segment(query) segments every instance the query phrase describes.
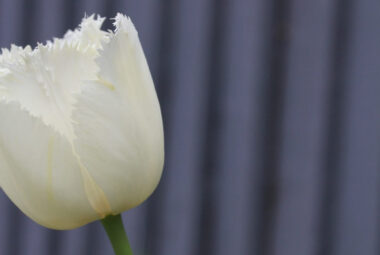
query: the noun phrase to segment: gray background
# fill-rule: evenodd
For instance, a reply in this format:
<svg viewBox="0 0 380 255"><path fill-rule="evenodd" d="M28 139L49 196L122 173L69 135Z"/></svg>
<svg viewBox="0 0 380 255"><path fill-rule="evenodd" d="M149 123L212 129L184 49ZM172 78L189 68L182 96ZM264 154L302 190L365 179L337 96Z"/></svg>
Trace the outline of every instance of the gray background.
<svg viewBox="0 0 380 255"><path fill-rule="evenodd" d="M380 253L379 159L380 105L380 2L376 0L131 0L124 1L68 0L0 0L0 47L8 47L12 42L20 45L31 44L61 35L69 28L74 28L85 13L98 13L111 17L118 11L131 16L139 32L155 82L162 107L166 133L166 165L161 184L153 196L141 206L122 214L136 255L218 255L222 254L251 255L372 255ZM0 197L0 255L111 255L112 249L98 221L73 231L52 231L39 226L27 218L1 192ZM108 20L104 27L110 28L112 23Z"/></svg>

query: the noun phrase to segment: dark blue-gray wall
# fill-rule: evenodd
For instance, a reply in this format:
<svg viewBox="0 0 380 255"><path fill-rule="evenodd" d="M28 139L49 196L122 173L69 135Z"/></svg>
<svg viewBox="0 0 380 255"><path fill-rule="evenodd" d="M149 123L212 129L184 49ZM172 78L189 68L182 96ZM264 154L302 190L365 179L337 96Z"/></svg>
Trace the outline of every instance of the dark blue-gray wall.
<svg viewBox="0 0 380 255"><path fill-rule="evenodd" d="M0 0L0 46L34 44L62 34L69 28L74 28L85 14L98 13L112 18L119 11L131 16L138 30L155 82L162 108L166 133L166 166L160 186L151 198L141 206L122 214L136 255L371 255L380 254L380 164L380 2L375 0L109 0ZM0 255L112 255L112 250L99 222L71 231L60 232L44 229L27 218L0 192ZM112 23L108 20L104 27L110 28Z"/></svg>

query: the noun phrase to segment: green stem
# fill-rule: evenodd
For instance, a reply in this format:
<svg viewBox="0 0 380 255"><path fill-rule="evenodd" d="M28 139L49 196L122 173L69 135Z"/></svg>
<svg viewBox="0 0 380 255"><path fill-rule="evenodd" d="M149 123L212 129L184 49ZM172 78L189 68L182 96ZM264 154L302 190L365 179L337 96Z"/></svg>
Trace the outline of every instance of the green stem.
<svg viewBox="0 0 380 255"><path fill-rule="evenodd" d="M132 251L123 225L122 219L120 214L113 216L108 216L102 220L101 221L104 228L111 242L113 248L116 255L132 255Z"/></svg>

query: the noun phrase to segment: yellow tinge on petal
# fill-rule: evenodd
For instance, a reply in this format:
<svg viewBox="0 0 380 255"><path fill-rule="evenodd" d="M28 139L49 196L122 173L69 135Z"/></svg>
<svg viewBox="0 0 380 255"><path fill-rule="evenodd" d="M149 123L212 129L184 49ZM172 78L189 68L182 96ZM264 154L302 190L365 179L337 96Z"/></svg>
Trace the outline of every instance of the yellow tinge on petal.
<svg viewBox="0 0 380 255"><path fill-rule="evenodd" d="M53 180L52 176L53 172L53 163L54 145L54 135L49 138L48 145L47 168L47 188L48 196L51 198L49 199L54 199L53 188Z"/></svg>
<svg viewBox="0 0 380 255"><path fill-rule="evenodd" d="M103 218L108 215L112 214L112 211L109 203L104 192L100 187L94 180L86 168L81 161L80 157L79 156L76 152L74 147L72 148L73 152L73 153L77 160L80 168L86 194L89 201L94 210L98 213L101 218Z"/></svg>

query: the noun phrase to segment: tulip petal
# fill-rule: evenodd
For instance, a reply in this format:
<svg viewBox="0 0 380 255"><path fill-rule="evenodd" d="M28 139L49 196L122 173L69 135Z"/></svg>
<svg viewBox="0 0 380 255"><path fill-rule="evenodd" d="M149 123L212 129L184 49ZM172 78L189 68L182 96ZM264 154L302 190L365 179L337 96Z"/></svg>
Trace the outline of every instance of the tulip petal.
<svg viewBox="0 0 380 255"><path fill-rule="evenodd" d="M80 92L83 81L91 80L95 80L98 71L98 67L94 60L97 56L99 47L103 41L107 41L106 32L99 30L103 19L99 18L95 21L92 16L84 19L79 29L67 33L64 39L55 39L53 43L47 41L46 45L39 44L37 48L33 50L28 46L24 48L13 45L10 51L4 49L0 59L0 87L6 89L3 100L10 102L17 102L33 116L41 118L43 122L71 140L74 138L72 127L71 115L75 101L75 95Z"/></svg>
<svg viewBox="0 0 380 255"><path fill-rule="evenodd" d="M63 136L45 124L39 119L30 115L28 111L22 109L18 103L2 103L0 105L0 185L11 200L28 216L43 226L56 229L70 229L83 225L99 218L98 214L93 210L86 196L78 163L72 152L71 146L67 138Z"/></svg>
<svg viewBox="0 0 380 255"><path fill-rule="evenodd" d="M97 62L99 66L98 80L84 85L77 99L77 103L73 112L75 138L74 143L76 150L82 161L96 182L104 191L110 203L112 212L116 214L136 206L146 199L157 186L162 173L164 153L163 142L163 129L160 109L150 72L135 29L131 21L125 16L119 14L115 19L116 31L104 45Z"/></svg>

